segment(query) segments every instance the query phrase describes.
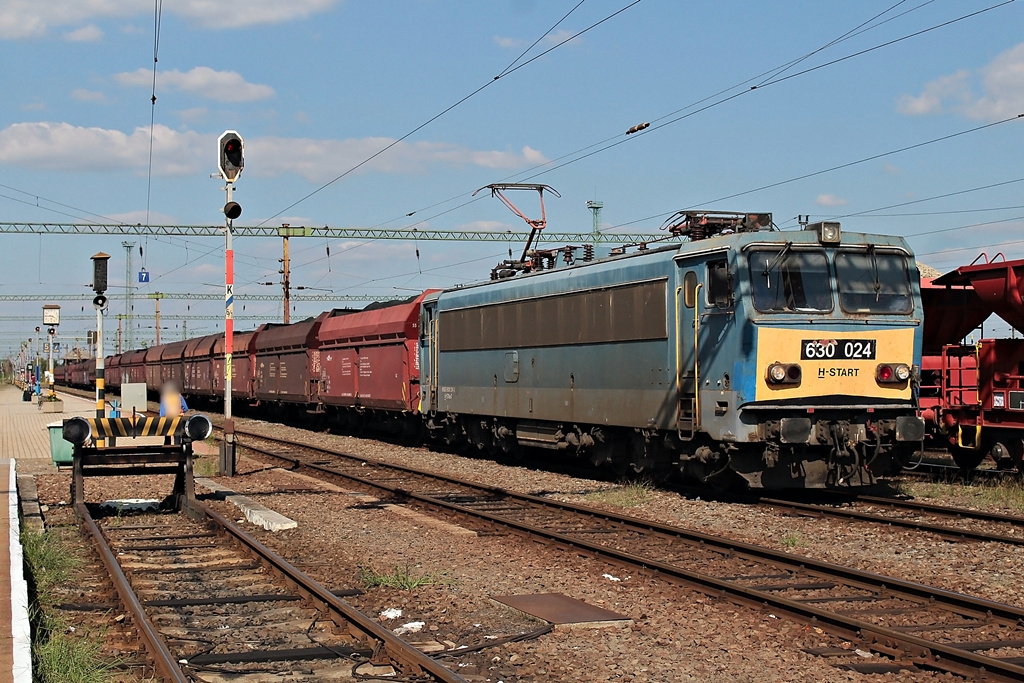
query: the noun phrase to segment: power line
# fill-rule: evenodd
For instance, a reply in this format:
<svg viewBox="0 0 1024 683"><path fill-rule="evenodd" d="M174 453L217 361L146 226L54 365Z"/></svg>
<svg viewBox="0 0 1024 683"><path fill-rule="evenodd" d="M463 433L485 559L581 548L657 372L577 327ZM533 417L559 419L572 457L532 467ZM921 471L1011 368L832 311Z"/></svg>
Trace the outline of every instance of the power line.
<svg viewBox="0 0 1024 683"><path fill-rule="evenodd" d="M616 147L629 141L651 133L707 110L770 85L804 74L822 67L838 63L966 19L1010 3L1015 0L1009 0L998 4L875 46L809 69L775 80L771 80L749 89L740 91L658 125L654 125L625 139L620 133L507 177L503 181L519 177L525 180L530 180ZM653 119L652 124L662 121L766 76L780 73L794 65L823 50L917 10L934 1L929 0L886 20L870 26L865 26L902 4L902 0L857 27L821 47L782 65L775 67L662 116ZM467 194L461 193L420 210L407 213L405 217L410 217L421 211L443 205ZM479 197L423 220L428 220L465 206L474 201L479 201ZM649 219L645 218L621 224L628 225ZM399 219L395 218L379 225L385 225ZM533 171L540 171L532 175L522 176ZM665 213L651 218L669 215ZM566 159L565 163L556 163Z"/></svg>
<svg viewBox="0 0 1024 683"><path fill-rule="evenodd" d="M905 234L904 237L917 237L927 235L937 234L978 227L982 227L992 225L996 225L1015 221L1024 220L1024 216L1017 216L1017 217L958 226L948 228L934 229Z"/></svg>
<svg viewBox="0 0 1024 683"><path fill-rule="evenodd" d="M845 56L795 73L772 80L763 85L772 85L836 64L924 34L982 14L1015 2L1015 0L1003 0L1005 1L933 26L919 31Z"/></svg>
<svg viewBox="0 0 1024 683"><path fill-rule="evenodd" d="M151 194L152 187L155 120L155 110L157 99L156 90L159 48L162 17L162 6L163 0L154 0L154 35L153 58L151 104L151 119L149 141L149 149L146 204L146 223L148 224L150 220Z"/></svg>
<svg viewBox="0 0 1024 683"><path fill-rule="evenodd" d="M802 56L763 72L652 120L655 123L670 117L763 77L777 74L786 69L829 47L833 46L860 34L873 29L916 10L935 1L930 0L877 24L863 28L867 24L886 14L907 0L901 0L892 6L834 40ZM509 181L525 173L529 173L612 141L620 141L608 148L623 144L621 133L617 134L524 170L502 178L499 182ZM463 192L446 199L377 224L371 227L377 228L451 202L470 194ZM483 196L478 196L451 208L410 224L408 228L444 215L483 199ZM750 91L744 91L739 94L745 94Z"/></svg>
<svg viewBox="0 0 1024 683"><path fill-rule="evenodd" d="M543 34L539 37L528 47L511 63L494 78L496 80L507 74L519 61L556 28L587 0L579 0L579 2L575 5L553 25Z"/></svg>
<svg viewBox="0 0 1024 683"><path fill-rule="evenodd" d="M972 214L997 211L1014 210L1024 208L1024 205L1016 205L1014 206L990 207L955 210L924 212L881 213L873 213L870 215L859 217L866 218L895 217L930 216L965 214ZM829 220L834 220L830 216Z"/></svg>
<svg viewBox="0 0 1024 683"><path fill-rule="evenodd" d="M508 67L491 80L485 83L406 133L400 137L394 140L342 173L261 222L257 227L261 226L285 213L319 193L375 159L467 101L495 83L500 79L515 72L554 50L638 4L642 0L634 0L624 7L531 58L513 67Z"/></svg>
<svg viewBox="0 0 1024 683"><path fill-rule="evenodd" d="M664 128L685 119L766 87L848 60L958 22L1011 3L1016 0L1005 0L1005 1L989 7L904 36L786 76L769 81L760 86L754 86L747 90L739 91L675 118L647 128L627 137L608 138L605 142L615 139L616 141L590 152L538 172L523 179L528 181L626 143ZM722 94L738 86L734 86L718 93ZM601 142L583 149L590 149L604 142ZM713 95L700 101L703 102L718 95ZM547 164L541 164L533 168L540 168ZM638 221L632 221L621 225L628 225Z"/></svg>
<svg viewBox="0 0 1024 683"><path fill-rule="evenodd" d="M925 198L907 201L852 213L829 216L830 219L835 220L851 217L857 217L876 212L896 208L947 198L1017 183L1024 182L1024 177L966 189L949 192ZM796 220L791 218L787 223ZM1009 208L1018 208L1016 207L1006 207Z"/></svg>
<svg viewBox="0 0 1024 683"><path fill-rule="evenodd" d="M113 223L119 223L115 219L74 206L56 201L31 192L26 191L6 184L0 184L1 187L9 190L36 199L34 203L0 194L4 198L44 210L49 211L88 222L94 222L89 219L59 211L39 204L40 201L52 204L83 214L101 219L106 222Z"/></svg>
<svg viewBox="0 0 1024 683"><path fill-rule="evenodd" d="M752 189L739 192L698 203L680 209L685 210L747 195L850 167L952 139L1004 124L1024 118L1024 113L993 122L892 150L787 179L760 186ZM612 227L619 228L657 218L661 218L671 215L675 211L669 211L622 223Z"/></svg>

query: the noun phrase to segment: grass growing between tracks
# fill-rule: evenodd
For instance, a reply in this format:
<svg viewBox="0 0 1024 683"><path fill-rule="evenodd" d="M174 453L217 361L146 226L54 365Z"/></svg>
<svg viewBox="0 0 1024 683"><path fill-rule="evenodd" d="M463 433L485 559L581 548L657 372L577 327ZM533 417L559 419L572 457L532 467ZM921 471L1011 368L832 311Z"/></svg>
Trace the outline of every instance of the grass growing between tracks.
<svg viewBox="0 0 1024 683"><path fill-rule="evenodd" d="M219 456L199 456L194 459L193 467L194 475L207 478L217 476L219 472Z"/></svg>
<svg viewBox="0 0 1024 683"><path fill-rule="evenodd" d="M617 507L636 507L648 502L654 490L653 485L647 481L637 481L635 482L627 482L611 488L587 493L585 497L588 501L606 504Z"/></svg>
<svg viewBox="0 0 1024 683"><path fill-rule="evenodd" d="M419 572L413 567L407 564L403 567L394 567L389 571L380 571L371 565L364 565L359 567L359 580L365 588L387 587L405 590L413 590L423 586L436 585L442 583L441 576L433 573L425 573Z"/></svg>
<svg viewBox="0 0 1024 683"><path fill-rule="evenodd" d="M108 683L117 677L120 662L103 657L101 634L81 632L60 616L56 607L60 600L60 587L68 582L82 562L54 530L38 534L23 531L21 537L27 576L30 588L30 617L32 624L32 649L34 676L33 680L39 683Z"/></svg>
<svg viewBox="0 0 1024 683"><path fill-rule="evenodd" d="M1018 480L1005 479L993 481L980 481L972 484L958 483L929 482L925 483L908 482L901 487L904 492L920 499L939 502L952 500L959 504L977 507L990 507L994 506L1007 508L1017 513L1024 513L1024 483Z"/></svg>

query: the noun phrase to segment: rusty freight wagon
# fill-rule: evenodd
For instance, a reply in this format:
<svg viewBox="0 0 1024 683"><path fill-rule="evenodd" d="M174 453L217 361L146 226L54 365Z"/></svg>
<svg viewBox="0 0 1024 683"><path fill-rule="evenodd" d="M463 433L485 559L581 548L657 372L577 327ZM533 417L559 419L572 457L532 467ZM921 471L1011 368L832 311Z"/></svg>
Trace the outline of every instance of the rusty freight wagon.
<svg viewBox="0 0 1024 683"><path fill-rule="evenodd" d="M253 395L259 401L277 403L311 403L316 393L314 384L318 382L319 369L313 370L316 352L318 348L318 334L322 321L330 315L330 310L315 318L288 325L268 325L260 329L255 338L255 345Z"/></svg>
<svg viewBox="0 0 1024 683"><path fill-rule="evenodd" d="M428 292L403 301L387 304L374 304L361 311L334 311L321 325L319 335L319 349L314 355L319 361L319 400L321 407L340 422L357 426L364 422L363 415L373 411L377 420L385 419L396 427L400 423L412 430L418 430L419 382L419 364L418 347L420 304Z"/></svg>

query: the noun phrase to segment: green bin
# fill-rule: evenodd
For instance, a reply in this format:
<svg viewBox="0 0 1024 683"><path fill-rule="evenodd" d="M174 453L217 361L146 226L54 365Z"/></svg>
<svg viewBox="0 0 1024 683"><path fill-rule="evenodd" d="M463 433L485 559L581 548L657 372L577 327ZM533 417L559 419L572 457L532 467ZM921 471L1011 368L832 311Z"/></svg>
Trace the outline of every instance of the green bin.
<svg viewBox="0 0 1024 683"><path fill-rule="evenodd" d="M55 466L59 466L63 465L70 466L73 462L73 458L74 446L63 438L63 421L48 423L47 427L49 434L51 457Z"/></svg>

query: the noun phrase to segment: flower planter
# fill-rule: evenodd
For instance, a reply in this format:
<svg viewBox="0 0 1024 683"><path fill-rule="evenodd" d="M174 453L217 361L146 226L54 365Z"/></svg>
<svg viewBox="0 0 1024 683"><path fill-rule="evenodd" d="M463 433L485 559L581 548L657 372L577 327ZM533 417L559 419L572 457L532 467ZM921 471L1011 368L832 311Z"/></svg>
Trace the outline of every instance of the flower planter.
<svg viewBox="0 0 1024 683"><path fill-rule="evenodd" d="M63 401L59 400L55 401L48 401L44 400L41 404L42 413L63 413Z"/></svg>

